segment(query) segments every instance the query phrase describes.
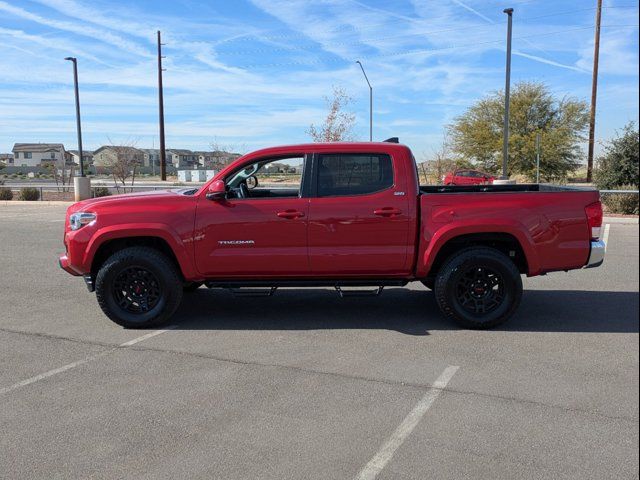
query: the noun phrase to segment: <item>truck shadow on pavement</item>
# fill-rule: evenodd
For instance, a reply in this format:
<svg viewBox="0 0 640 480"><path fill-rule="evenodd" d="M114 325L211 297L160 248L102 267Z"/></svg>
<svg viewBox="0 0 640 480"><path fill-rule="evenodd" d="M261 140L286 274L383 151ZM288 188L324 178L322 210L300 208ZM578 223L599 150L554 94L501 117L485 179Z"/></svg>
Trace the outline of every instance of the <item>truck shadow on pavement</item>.
<svg viewBox="0 0 640 480"><path fill-rule="evenodd" d="M201 289L185 295L182 304L172 319L177 329L188 330L311 330L334 329L383 329L396 331L409 335L428 335L430 330L458 330L458 326L444 318L438 309L432 292L399 288L386 289L380 297L354 297L340 298L330 289L281 289L272 297L235 296L230 291ZM638 311L638 292L614 292L525 290L520 308L509 322L491 330L534 332L639 333Z"/></svg>

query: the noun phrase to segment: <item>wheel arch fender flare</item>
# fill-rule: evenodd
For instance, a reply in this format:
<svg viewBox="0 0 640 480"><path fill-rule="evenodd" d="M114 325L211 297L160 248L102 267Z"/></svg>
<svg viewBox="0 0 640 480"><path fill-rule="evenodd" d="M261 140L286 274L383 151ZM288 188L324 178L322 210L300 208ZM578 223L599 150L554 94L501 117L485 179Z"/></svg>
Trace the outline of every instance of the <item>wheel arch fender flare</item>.
<svg viewBox="0 0 640 480"><path fill-rule="evenodd" d="M169 247L173 253L183 276L188 279L197 277L192 257L189 253L190 249L188 245L170 226L160 223L149 223L143 224L137 223L135 224L121 224L105 227L98 230L92 237L87 246L84 257L83 262L89 270L95 257L101 246L110 241L135 237L144 237L157 238L163 240Z"/></svg>
<svg viewBox="0 0 640 480"><path fill-rule="evenodd" d="M519 244L526 259L528 269L527 274L534 275L540 271L540 264L534 241L531 237L527 228L518 222L509 220L501 220L493 218L488 221L484 219L476 219L472 221L465 219L464 223L452 222L438 229L431 238L419 259L419 263L417 267L417 277L423 277L428 275L439 253L447 243L465 235L482 234L506 234L514 237Z"/></svg>

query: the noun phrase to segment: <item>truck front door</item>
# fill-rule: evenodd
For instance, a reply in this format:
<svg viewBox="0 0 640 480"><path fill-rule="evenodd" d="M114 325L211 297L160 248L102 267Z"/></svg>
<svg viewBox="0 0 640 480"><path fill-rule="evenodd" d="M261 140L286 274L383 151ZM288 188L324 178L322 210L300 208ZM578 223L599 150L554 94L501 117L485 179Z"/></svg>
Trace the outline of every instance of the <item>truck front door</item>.
<svg viewBox="0 0 640 480"><path fill-rule="evenodd" d="M194 235L195 253L195 262L200 273L210 278L249 278L295 276L304 276L310 273L307 248L307 230L309 199L301 196L302 177L305 161L304 154L274 158L262 158L241 167L226 177L227 195L223 200L209 200L202 195L198 202Z"/></svg>

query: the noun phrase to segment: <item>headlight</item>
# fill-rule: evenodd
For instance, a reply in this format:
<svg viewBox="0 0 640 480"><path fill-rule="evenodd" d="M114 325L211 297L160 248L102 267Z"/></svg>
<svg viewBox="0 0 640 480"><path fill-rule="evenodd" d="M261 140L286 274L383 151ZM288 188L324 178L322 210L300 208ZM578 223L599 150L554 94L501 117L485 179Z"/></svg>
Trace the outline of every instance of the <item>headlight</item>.
<svg viewBox="0 0 640 480"><path fill-rule="evenodd" d="M70 215L69 220L70 228L75 231L79 229L83 226L88 224L94 221L97 217L95 213L76 212Z"/></svg>

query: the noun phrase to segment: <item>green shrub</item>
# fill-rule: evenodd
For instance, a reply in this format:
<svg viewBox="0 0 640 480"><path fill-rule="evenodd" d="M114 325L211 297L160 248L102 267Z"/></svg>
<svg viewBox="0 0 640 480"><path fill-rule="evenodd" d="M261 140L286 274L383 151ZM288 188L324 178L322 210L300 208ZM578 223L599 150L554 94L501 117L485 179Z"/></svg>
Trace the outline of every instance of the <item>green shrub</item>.
<svg viewBox="0 0 640 480"><path fill-rule="evenodd" d="M93 189L93 197L101 197L110 196L111 194L108 188L106 187L97 187Z"/></svg>
<svg viewBox="0 0 640 480"><path fill-rule="evenodd" d="M20 200L29 201L35 201L39 200L40 196L40 193L38 189L33 187L25 187L21 189L20 194Z"/></svg>
<svg viewBox="0 0 640 480"><path fill-rule="evenodd" d="M13 193L11 189L3 187L4 188L0 188L0 200L12 200L13 198Z"/></svg>
<svg viewBox="0 0 640 480"><path fill-rule="evenodd" d="M594 179L596 186L600 189L615 189L620 185L634 185L636 190L640 182L639 173L639 145L638 130L635 123L631 122L624 127L623 131L618 133L616 137L610 140L604 147L604 154L598 159L597 168L594 172Z"/></svg>
<svg viewBox="0 0 640 480"><path fill-rule="evenodd" d="M602 194L602 200L607 210L612 213L623 214L639 214L639 196L637 193L633 194L627 193L620 193L618 194ZM630 185L624 185L614 188L617 190L637 190L637 187Z"/></svg>

